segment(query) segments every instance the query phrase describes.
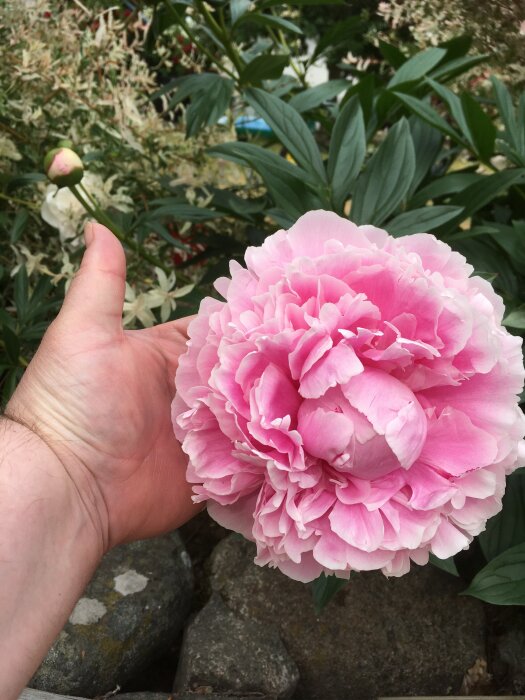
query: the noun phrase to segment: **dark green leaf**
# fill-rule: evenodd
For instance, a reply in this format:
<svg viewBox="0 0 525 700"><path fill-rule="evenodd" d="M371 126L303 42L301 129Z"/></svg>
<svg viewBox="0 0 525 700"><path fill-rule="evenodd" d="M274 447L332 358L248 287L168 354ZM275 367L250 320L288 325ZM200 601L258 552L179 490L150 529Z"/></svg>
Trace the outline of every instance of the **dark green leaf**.
<svg viewBox="0 0 525 700"><path fill-rule="evenodd" d="M182 221L188 221L199 222L219 218L221 214L211 209L203 207L197 207L191 204L179 203L167 204L150 210L143 215L142 219L147 222L162 218L171 218Z"/></svg>
<svg viewBox="0 0 525 700"><path fill-rule="evenodd" d="M471 144L481 160L486 162L490 160L494 152L494 146L496 135L496 129L490 118L482 109L477 101L470 94L466 93L461 96L461 105L468 130L471 136Z"/></svg>
<svg viewBox="0 0 525 700"><path fill-rule="evenodd" d="M454 119L458 125L462 134L465 136L467 141L471 144L473 144L473 140L462 106L460 98L453 92L445 86L430 78L427 78L427 81L437 95L447 104Z"/></svg>
<svg viewBox="0 0 525 700"><path fill-rule="evenodd" d="M277 224L285 229L287 229L292 226L295 222L296 218L291 216L285 211L282 209L276 208L272 208L266 211L267 216L271 217Z"/></svg>
<svg viewBox="0 0 525 700"><path fill-rule="evenodd" d="M435 163L441 148L443 139L440 132L430 126L419 118L412 116L409 120L410 129L416 155L416 166L413 180L410 187L409 196L412 195Z"/></svg>
<svg viewBox="0 0 525 700"><path fill-rule="evenodd" d="M333 575L326 576L323 572L317 579L312 582L311 586L314 603L317 613L321 612L322 610L339 590L340 590L350 582L346 579L339 578Z"/></svg>
<svg viewBox="0 0 525 700"><path fill-rule="evenodd" d="M23 323L25 319L29 293L29 288L28 277L25 265L22 265L15 276L14 283L14 300L20 322Z"/></svg>
<svg viewBox="0 0 525 700"><path fill-rule="evenodd" d="M20 343L18 337L10 327L6 325L3 325L2 330L2 338L6 354L8 359L13 365L17 366L19 361L20 347Z"/></svg>
<svg viewBox="0 0 525 700"><path fill-rule="evenodd" d="M491 561L475 576L468 589L464 593L480 599L491 604L502 605L525 605L525 543L520 543L502 553Z"/></svg>
<svg viewBox="0 0 525 700"><path fill-rule="evenodd" d="M234 142L217 146L209 150L210 155L222 157L252 168L259 173L275 203L290 216L295 218L308 210L328 205L320 201L312 189L312 183L316 182L309 174L271 151L252 144L240 142Z"/></svg>
<svg viewBox="0 0 525 700"><path fill-rule="evenodd" d="M459 58L450 61L439 66L428 75L436 81L448 82L465 73L474 67L486 61L490 56L490 54L482 54L482 55Z"/></svg>
<svg viewBox="0 0 525 700"><path fill-rule="evenodd" d="M357 96L347 102L338 114L332 133L327 166L328 176L331 184L334 207L337 211L342 211L344 203L349 194L352 184L360 172L366 153L366 137L362 110Z"/></svg>
<svg viewBox="0 0 525 700"><path fill-rule="evenodd" d="M293 0L290 2L284 2L281 0L265 0L259 4L264 8L271 7L289 5L295 6L324 5L341 5L345 3L345 0Z"/></svg>
<svg viewBox="0 0 525 700"><path fill-rule="evenodd" d="M230 0L230 4L231 22L233 26L250 8L251 4L251 0Z"/></svg>
<svg viewBox="0 0 525 700"><path fill-rule="evenodd" d="M508 255L487 236L477 236L479 237L458 241L457 237L453 237L455 249L466 257L468 262L474 266L476 274L480 274L488 278L499 293L512 298L517 297L519 287L516 273L509 263Z"/></svg>
<svg viewBox="0 0 525 700"><path fill-rule="evenodd" d="M407 58L403 52L396 47L381 40L380 39L378 47L381 53L387 62L396 70L400 68L402 64L406 62Z"/></svg>
<svg viewBox="0 0 525 700"><path fill-rule="evenodd" d="M10 243L16 243L24 231L29 220L29 212L24 208L18 210L11 228L10 235Z"/></svg>
<svg viewBox="0 0 525 700"><path fill-rule="evenodd" d="M450 61L465 56L471 48L473 40L471 34L465 34L453 38L439 44L440 48L445 48L447 53L446 55L447 61Z"/></svg>
<svg viewBox="0 0 525 700"><path fill-rule="evenodd" d="M255 23L264 26L274 27L281 30L289 31L296 34L302 35L303 33L302 29L290 21L281 17L271 15L267 15L254 12L250 12L243 15L236 24Z"/></svg>
<svg viewBox="0 0 525 700"><path fill-rule="evenodd" d="M354 15L344 20L334 23L321 37L309 61L312 62L325 53L331 52L340 46L347 43L352 36L361 31L363 22L359 15Z"/></svg>
<svg viewBox="0 0 525 700"><path fill-rule="evenodd" d="M453 557L450 557L446 559L440 559L431 553L430 552L429 559L429 563L442 570L446 572L455 576L459 576L459 573Z"/></svg>
<svg viewBox="0 0 525 700"><path fill-rule="evenodd" d="M503 191L516 184L523 184L525 181L525 168L514 168L483 177L462 191L457 193L451 200L451 204L465 207L464 218L471 216L489 203Z"/></svg>
<svg viewBox="0 0 525 700"><path fill-rule="evenodd" d="M409 82L420 79L426 75L435 67L439 64L446 54L446 50L441 48L433 47L419 52L403 63L401 67L396 72L386 87L391 88Z"/></svg>
<svg viewBox="0 0 525 700"><path fill-rule="evenodd" d="M503 325L512 328L521 330L525 330L525 308L521 306L521 308L514 310L507 315L502 321ZM523 538L525 541L525 533ZM525 509L523 512L525 513Z"/></svg>
<svg viewBox="0 0 525 700"><path fill-rule="evenodd" d="M514 149L519 152L519 133L517 124L515 111L510 92L502 82L493 75L491 79L494 89L495 97L502 121L505 127L505 131L503 137L510 145Z"/></svg>
<svg viewBox="0 0 525 700"><path fill-rule="evenodd" d="M263 80L272 79L278 79L289 61L289 55L285 54L282 55L276 54L259 55L244 67L239 77L242 84L255 84L259 83Z"/></svg>
<svg viewBox="0 0 525 700"><path fill-rule="evenodd" d="M293 96L288 104L301 113L315 108L327 101L332 99L345 90L352 86L349 81L342 79L332 80L312 88L307 89Z"/></svg>
<svg viewBox="0 0 525 700"><path fill-rule="evenodd" d="M249 104L265 119L279 139L298 163L306 170L316 176L320 183L327 183L326 175L322 160L314 138L300 114L285 102L257 88L251 88L245 91L246 98Z"/></svg>
<svg viewBox="0 0 525 700"><path fill-rule="evenodd" d="M211 126L216 124L219 119L224 113L229 104L233 90L234 84L231 80L217 76L219 79L210 85L207 90L194 94L191 102L186 112L186 133L187 137L195 136L204 126Z"/></svg>
<svg viewBox="0 0 525 700"><path fill-rule="evenodd" d="M364 172L360 176L357 181L352 200L351 215L352 220L359 224L370 224L379 225L401 204L409 190L410 184L415 174L415 154L408 123L406 119L402 117L389 131L387 136L370 160Z"/></svg>
<svg viewBox="0 0 525 700"><path fill-rule="evenodd" d="M455 141L467 147L466 142L462 139L461 135L457 133L437 111L427 102L406 94L395 92L394 94L416 115L421 119L451 138Z"/></svg>
<svg viewBox="0 0 525 700"><path fill-rule="evenodd" d="M430 200L436 199L465 190L469 186L480 181L484 176L480 174L474 173L455 172L446 175L431 182L416 193L410 201L410 207L414 208L425 205Z"/></svg>
<svg viewBox="0 0 525 700"><path fill-rule="evenodd" d="M525 473L519 471L507 477L505 494L503 498L503 506L501 511L488 521L485 531L480 534L478 538L483 552L488 562L515 545L525 542ZM520 328L525 328L525 314L523 310L515 313L521 314L520 322L524 325L513 327Z"/></svg>
<svg viewBox="0 0 525 700"><path fill-rule="evenodd" d="M47 176L42 173L29 173L25 174L19 175L8 179L7 186L7 191L9 192L19 187L31 184L38 182L43 182L47 180Z"/></svg>
<svg viewBox="0 0 525 700"><path fill-rule="evenodd" d="M385 225L386 230L392 235L396 237L416 233L432 233L435 229L460 215L462 211L462 207L442 205L429 206L404 212L393 219Z"/></svg>

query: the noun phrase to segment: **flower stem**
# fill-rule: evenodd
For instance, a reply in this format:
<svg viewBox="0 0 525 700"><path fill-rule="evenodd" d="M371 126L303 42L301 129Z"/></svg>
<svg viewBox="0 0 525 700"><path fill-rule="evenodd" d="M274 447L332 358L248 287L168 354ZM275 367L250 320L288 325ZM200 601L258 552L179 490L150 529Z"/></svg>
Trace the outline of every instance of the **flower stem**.
<svg viewBox="0 0 525 700"><path fill-rule="evenodd" d="M130 249L136 251L139 256L154 266L158 267L168 274L170 271L161 260L151 255L130 238L104 213L82 185L78 186L71 186L70 189L74 195L90 216L111 230L118 239ZM79 188L82 190L82 194Z"/></svg>

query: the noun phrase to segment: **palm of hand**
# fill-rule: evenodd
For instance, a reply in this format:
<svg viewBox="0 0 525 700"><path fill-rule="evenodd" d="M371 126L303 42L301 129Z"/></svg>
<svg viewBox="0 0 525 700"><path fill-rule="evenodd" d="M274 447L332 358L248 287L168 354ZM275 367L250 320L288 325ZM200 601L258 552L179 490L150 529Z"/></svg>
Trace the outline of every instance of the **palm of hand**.
<svg viewBox="0 0 525 700"><path fill-rule="evenodd" d="M7 410L38 431L67 464L85 471L101 495L107 512L108 546L127 540L151 536L179 525L198 510L191 502L191 489L185 479L186 459L174 435L171 423L170 408L174 392L174 379L178 358L185 349L187 321L177 321L141 331L122 331L120 321L94 325L87 314L67 313L68 299L64 310L51 327ZM110 285L119 286L119 279L112 279ZM73 303L79 295L71 289Z"/></svg>

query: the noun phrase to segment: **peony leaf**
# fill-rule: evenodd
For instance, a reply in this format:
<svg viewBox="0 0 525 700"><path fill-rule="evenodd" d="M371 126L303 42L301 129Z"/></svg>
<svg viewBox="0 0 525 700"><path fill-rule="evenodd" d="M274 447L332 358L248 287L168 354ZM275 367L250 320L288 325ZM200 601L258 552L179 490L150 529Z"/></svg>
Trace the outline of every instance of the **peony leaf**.
<svg viewBox="0 0 525 700"><path fill-rule="evenodd" d="M459 576L459 573L453 557L450 557L446 559L440 559L430 552L429 557L429 562L437 568L450 574L455 576Z"/></svg>
<svg viewBox="0 0 525 700"><path fill-rule="evenodd" d="M407 119L403 118L389 130L387 136L369 161L364 172L358 178L353 197L350 218L358 224L371 224L379 226L401 204L408 192L415 172L415 153Z"/></svg>
<svg viewBox="0 0 525 700"><path fill-rule="evenodd" d="M329 603L336 593L350 582L346 579L339 578L334 575L326 576L323 572L317 579L312 582L311 586L314 603L317 613L320 613L325 606Z"/></svg>
<svg viewBox="0 0 525 700"><path fill-rule="evenodd" d="M479 536L479 541L483 552L488 562L515 545L525 542L525 473L519 471L507 477L506 488L502 510L495 516L488 521L486 529ZM521 315L521 326L513 326L519 328L525 328L525 315L522 311L513 313ZM513 325L506 322L511 314L504 321L504 325Z"/></svg>
<svg viewBox="0 0 525 700"><path fill-rule="evenodd" d="M476 99L466 92L461 97L461 106L471 137L471 145L482 161L487 161L493 156L496 133L496 128L491 119L483 110Z"/></svg>
<svg viewBox="0 0 525 700"><path fill-rule="evenodd" d="M469 587L463 593L480 599L486 602L498 605L525 605L525 543L521 543L507 550L495 558L476 575Z"/></svg>
<svg viewBox="0 0 525 700"><path fill-rule="evenodd" d="M467 144L462 138L434 108L427 102L406 94L395 92L396 97L402 102L415 114L423 120L444 134L448 136L454 141L468 148Z"/></svg>
<svg viewBox="0 0 525 700"><path fill-rule="evenodd" d="M273 130L281 142L297 162L308 172L315 176L321 185L326 183L327 179L323 163L315 140L307 125L299 113L293 107L276 97L257 88L250 88L245 91L246 99L259 115L263 117Z"/></svg>
<svg viewBox="0 0 525 700"><path fill-rule="evenodd" d="M386 230L392 235L396 237L418 233L432 233L434 229L453 219L458 217L464 208L456 206L437 205L424 207L404 212L393 219L385 225Z"/></svg>
<svg viewBox="0 0 525 700"><path fill-rule="evenodd" d="M301 113L317 107L326 101L332 99L342 92L351 87L351 83L343 79L339 79L329 81L320 85L307 89L297 94L289 101L289 105Z"/></svg>
<svg viewBox="0 0 525 700"><path fill-rule="evenodd" d="M389 88L405 83L421 79L423 77L440 63L446 55L446 50L442 48L432 47L419 52L403 63L391 79L387 86Z"/></svg>
<svg viewBox="0 0 525 700"><path fill-rule="evenodd" d="M328 174L331 183L334 208L341 212L345 201L349 194L352 184L359 173L366 154L366 136L362 109L358 97L354 95L344 106L339 113L332 132L327 166Z"/></svg>
<svg viewBox="0 0 525 700"><path fill-rule="evenodd" d="M242 84L254 83L259 83L263 80L274 80L279 78L289 61L289 55L285 54L263 54L256 57L245 66L239 77Z"/></svg>
<svg viewBox="0 0 525 700"><path fill-rule="evenodd" d="M412 195L435 163L442 146L443 138L439 131L432 127L427 123L413 115L409 120L410 129L415 151L417 155L415 173L410 187L409 196L413 196Z"/></svg>

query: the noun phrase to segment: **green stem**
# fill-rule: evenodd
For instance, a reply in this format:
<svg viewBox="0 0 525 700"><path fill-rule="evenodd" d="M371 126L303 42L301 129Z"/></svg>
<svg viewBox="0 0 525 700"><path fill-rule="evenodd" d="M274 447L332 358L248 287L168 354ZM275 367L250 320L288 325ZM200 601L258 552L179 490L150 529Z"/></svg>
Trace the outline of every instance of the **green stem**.
<svg viewBox="0 0 525 700"><path fill-rule="evenodd" d="M159 259L151 255L138 245L123 232L120 229L99 207L82 185L80 187L87 198L87 202L77 186L71 186L70 189L77 199L88 213L88 214L111 230L120 241L130 249L136 251L139 256L154 266L161 268L164 272L168 273L171 271Z"/></svg>
<svg viewBox="0 0 525 700"><path fill-rule="evenodd" d="M284 32L280 29L278 29L278 35L282 46L284 47L290 58L290 65L301 83L305 88L307 87L306 78L305 72L301 72L299 68L292 57L292 52L288 43L285 36ZM272 7L271 13L273 16L277 16L275 12Z"/></svg>
<svg viewBox="0 0 525 700"><path fill-rule="evenodd" d="M10 202L36 210L39 209L38 205L30 201L17 198L13 197L0 193L0 198Z"/></svg>
<svg viewBox="0 0 525 700"><path fill-rule="evenodd" d="M205 47L182 19L172 6L169 0L164 0L165 5L176 19L178 24L187 35L191 42L215 65L223 72L232 78L237 82L237 76L220 62L207 47Z"/></svg>
<svg viewBox="0 0 525 700"><path fill-rule="evenodd" d="M222 44L226 52L239 74L242 72L244 66L242 61L229 38L226 28L220 26L211 14L202 0L196 0L195 4L205 19L214 35Z"/></svg>

